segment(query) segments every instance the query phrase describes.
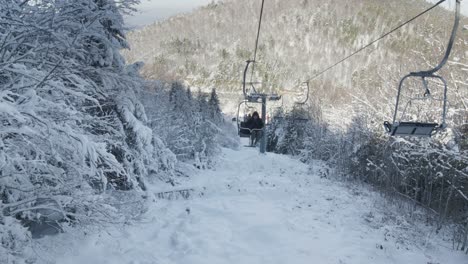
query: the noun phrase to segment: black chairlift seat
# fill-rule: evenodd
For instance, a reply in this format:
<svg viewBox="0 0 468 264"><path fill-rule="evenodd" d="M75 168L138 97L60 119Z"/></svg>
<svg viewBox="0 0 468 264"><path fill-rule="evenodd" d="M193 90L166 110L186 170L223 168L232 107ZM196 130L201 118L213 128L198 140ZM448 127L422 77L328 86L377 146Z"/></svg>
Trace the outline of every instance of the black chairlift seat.
<svg viewBox="0 0 468 264"><path fill-rule="evenodd" d="M268 99L271 101L278 101L282 99L282 96L277 94L272 94L268 96Z"/></svg>
<svg viewBox="0 0 468 264"><path fill-rule="evenodd" d="M436 123L430 123L408 122L395 122L394 124L390 124L390 122L385 122L384 125L388 133L392 136L407 136L426 137L430 137L436 133L439 129L444 128Z"/></svg>
<svg viewBox="0 0 468 264"><path fill-rule="evenodd" d="M307 118L300 117L298 118L293 118L293 121L301 123L305 123L311 121Z"/></svg>
<svg viewBox="0 0 468 264"><path fill-rule="evenodd" d="M246 122L240 122L239 132L239 136L242 138L246 138L250 137L251 133L250 129L246 128Z"/></svg>

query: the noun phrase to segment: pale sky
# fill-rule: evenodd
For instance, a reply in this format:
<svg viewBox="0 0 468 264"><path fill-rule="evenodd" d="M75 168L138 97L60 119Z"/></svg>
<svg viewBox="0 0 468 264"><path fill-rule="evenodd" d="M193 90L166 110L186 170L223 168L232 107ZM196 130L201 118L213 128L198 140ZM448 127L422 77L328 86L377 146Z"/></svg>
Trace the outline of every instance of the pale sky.
<svg viewBox="0 0 468 264"><path fill-rule="evenodd" d="M450 10L454 10L455 8L455 0L448 0L442 4L444 7ZM467 2L466 0L461 2L461 11L463 15L468 16L468 0ZM432 3L435 3L439 1L440 0L425 0Z"/></svg>
<svg viewBox="0 0 468 264"><path fill-rule="evenodd" d="M125 17L126 22L128 27L139 27L150 24L157 21L163 20L171 16L181 13L190 11L197 7L205 5L212 2L214 0L141 0L141 3L138 7L139 11L130 17Z"/></svg>
<svg viewBox="0 0 468 264"><path fill-rule="evenodd" d="M138 6L139 12L130 17L125 18L127 25L132 28L139 27L153 23L153 22L163 20L171 16L181 13L190 11L197 7L213 2L213 0L141 0L141 4ZM468 16L468 0L466 0L461 2L462 6L462 13L466 16ZM447 0L443 5L450 10L454 10L455 0ZM432 3L440 1L438 0L425 0Z"/></svg>

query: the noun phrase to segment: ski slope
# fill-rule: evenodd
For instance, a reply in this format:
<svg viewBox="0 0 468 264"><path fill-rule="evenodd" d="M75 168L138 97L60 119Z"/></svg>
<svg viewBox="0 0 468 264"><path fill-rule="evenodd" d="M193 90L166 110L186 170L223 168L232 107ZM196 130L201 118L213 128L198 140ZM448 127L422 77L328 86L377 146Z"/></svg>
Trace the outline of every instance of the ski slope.
<svg viewBox="0 0 468 264"><path fill-rule="evenodd" d="M58 238L46 238L41 242L49 247L48 254L42 259L57 263L114 264L118 263L145 264L155 263L166 264L258 264L300 264L323 263L337 264L370 263L374 264L393 263L449 264L468 263L468 256L450 250L450 244L434 233L432 228L417 222L411 223L398 216L396 209L382 207L385 203L381 197L363 187L352 187L326 178L326 167L319 163L310 167L286 156L272 154L260 155L255 148L243 148L239 151L224 149L216 170L202 171L183 184L195 190L190 198L169 200L157 199L139 222L123 227L116 226L108 230L86 235L63 234Z"/></svg>

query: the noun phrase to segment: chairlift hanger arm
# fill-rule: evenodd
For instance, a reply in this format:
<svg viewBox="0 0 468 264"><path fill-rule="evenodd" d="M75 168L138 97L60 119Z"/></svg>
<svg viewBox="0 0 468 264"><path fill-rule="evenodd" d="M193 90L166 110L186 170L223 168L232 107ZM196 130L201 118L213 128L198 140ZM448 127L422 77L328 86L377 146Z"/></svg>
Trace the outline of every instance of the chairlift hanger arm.
<svg viewBox="0 0 468 264"><path fill-rule="evenodd" d="M463 0L455 0L456 4L455 13L455 19L450 38L447 47L444 57L442 59L439 64L432 69L424 71L416 72L409 73L413 76L419 76L423 77L432 75L438 71L445 65L448 60L455 41L457 31L458 31L460 19L460 9L461 1Z"/></svg>
<svg viewBox="0 0 468 264"><path fill-rule="evenodd" d="M262 0L260 14L257 33L254 51L254 55L253 60L248 60L244 71L243 80L243 92L245 97L247 97L246 85L247 83L247 75L250 64L252 64L252 68L250 80L250 84L255 94L256 92L257 94L255 87L252 82L253 77L255 69L255 65L257 54L259 40L260 36L262 20L263 16L264 2L266 0Z"/></svg>
<svg viewBox="0 0 468 264"><path fill-rule="evenodd" d="M249 66L256 62L253 60L249 60L247 61L246 62L246 66L244 70L243 79L243 93L245 98L247 98L248 97L246 87L247 81L247 77ZM251 83L250 83L254 92L255 94L256 92L256 90L253 84Z"/></svg>
<svg viewBox="0 0 468 264"><path fill-rule="evenodd" d="M261 31L261 28L263 16L264 4L265 0L262 0L260 14L258 27L256 39L254 52L254 56L253 61L255 62L257 57L257 53L259 40ZM255 65L253 65L252 69L251 82L252 80L255 69Z"/></svg>
<svg viewBox="0 0 468 264"><path fill-rule="evenodd" d="M306 92L306 97L304 101L303 102L299 102L295 104L301 105L305 105L308 102L309 98L309 94L310 90L309 81L305 81L307 82L303 82L302 84L306 84L307 91Z"/></svg>
<svg viewBox="0 0 468 264"><path fill-rule="evenodd" d="M259 20L257 33L255 45L254 54L253 60L246 61L246 66L244 70L242 88L243 86L243 94L245 99L251 102L257 102L261 99L262 101L266 100L275 101L282 99L280 98L282 97L276 94L272 94L258 93L252 80L254 75L255 69L255 62L256 64L258 46L261 30L262 21L263 17L263 13L265 0L262 0ZM250 82L247 82L247 77L249 70L250 65L252 68L250 79ZM247 92L247 87L248 83L252 88L251 92Z"/></svg>

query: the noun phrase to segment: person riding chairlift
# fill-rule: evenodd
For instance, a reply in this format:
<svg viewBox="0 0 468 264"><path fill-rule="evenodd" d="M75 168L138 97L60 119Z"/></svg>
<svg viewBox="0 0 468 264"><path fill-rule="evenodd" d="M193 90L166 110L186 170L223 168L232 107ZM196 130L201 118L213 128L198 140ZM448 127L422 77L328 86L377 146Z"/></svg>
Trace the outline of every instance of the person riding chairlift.
<svg viewBox="0 0 468 264"><path fill-rule="evenodd" d="M243 118L244 122L248 122L252 117L250 113L247 115L246 113Z"/></svg>
<svg viewBox="0 0 468 264"><path fill-rule="evenodd" d="M250 139L251 141L251 145L255 147L257 143L261 137L262 133L262 130L264 126L264 122L262 120L259 116L258 112L254 112L252 115L252 119L251 117L247 122L246 125L251 131Z"/></svg>

